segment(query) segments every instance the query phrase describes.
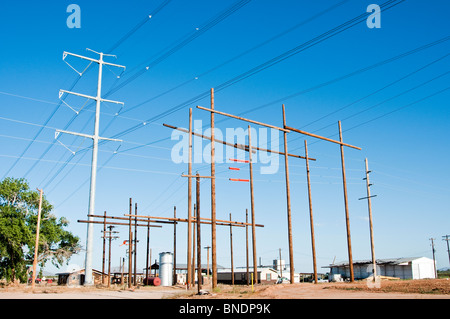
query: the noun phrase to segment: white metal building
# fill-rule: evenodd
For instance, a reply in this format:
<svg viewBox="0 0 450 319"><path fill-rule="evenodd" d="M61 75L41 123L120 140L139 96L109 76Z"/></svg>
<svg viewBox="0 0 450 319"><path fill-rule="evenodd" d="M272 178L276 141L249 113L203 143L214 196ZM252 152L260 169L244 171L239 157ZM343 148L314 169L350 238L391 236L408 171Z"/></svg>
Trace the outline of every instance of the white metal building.
<svg viewBox="0 0 450 319"><path fill-rule="evenodd" d="M376 259L377 276L383 276L394 277L402 279L415 279L436 278L435 267L434 261L432 259L425 257L412 257L408 258ZM365 260L361 261L353 261L354 279L364 279L372 275L372 270L373 268L371 260ZM333 264L322 268L330 268L329 277L330 279L340 275L344 279L349 278L350 276L349 266L348 262L343 262L339 263Z"/></svg>

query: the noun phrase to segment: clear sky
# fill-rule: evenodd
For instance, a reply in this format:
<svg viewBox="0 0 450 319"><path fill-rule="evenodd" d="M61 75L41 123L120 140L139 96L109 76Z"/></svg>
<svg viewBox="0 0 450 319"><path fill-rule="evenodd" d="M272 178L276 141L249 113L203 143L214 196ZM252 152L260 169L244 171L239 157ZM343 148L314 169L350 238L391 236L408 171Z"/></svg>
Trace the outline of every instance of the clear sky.
<svg viewBox="0 0 450 319"><path fill-rule="evenodd" d="M449 96L449 2L442 0L422 1L418 0L388 1L393 7L382 7L380 28L369 28L364 17L356 21L372 2L382 6L384 2L353 0L296 1L292 0L214 1L197 0L185 1L87 1L75 0L54 2L18 1L3 3L0 12L1 41L0 68L0 176L25 177L32 188L43 188L45 196L55 207L54 214L70 219L69 229L80 237L84 247L87 226L76 221L87 218L91 156L91 140L64 134L55 139L55 129L93 134L94 105L79 97L62 97L78 114L58 99L59 89L96 95L98 67L94 64L80 77L70 66L81 72L88 63L73 57L62 59L64 51L96 58L96 54L85 49L118 55L104 59L127 67L119 79L120 69L104 67L102 97L126 103L122 109L117 104L101 103L100 136L121 138L123 143L108 142L100 145L96 213L118 216L128 213L129 197L138 205L138 214L172 217L175 205L178 217L187 217L187 180L180 175L187 172L187 163L174 163L170 154L179 141L171 140L172 131L162 123L188 128L189 107L205 135L209 124L209 113L195 107L210 107L208 90L215 88L215 109L278 126L283 126L281 105L286 104L287 125L338 140L338 120L342 122L344 141L363 148L359 151L346 147L345 152L353 260L371 258L367 202L358 198L366 196L364 158L368 158L372 193L377 196L372 201L376 257L383 258L432 256L430 237L434 238L438 268L449 267L447 248L441 237L450 233L449 212ZM304 155L304 139L308 141L309 155L318 160L310 163L316 249L319 272L326 272L323 266L347 259L346 227L339 146L291 132L287 136L289 153ZM267 266L282 253L282 258L288 261L288 247L284 158L279 156L275 174L261 174L262 158L254 166L255 210L256 222L266 227L257 229L257 256ZM291 190L294 259L296 272L312 272L312 260L305 162L301 159L289 158ZM245 209L250 209L249 183L230 182L228 178L249 178L248 166L225 163L225 151L216 167L217 218L245 221ZM151 244L153 261L161 252L172 251L173 227L152 228ZM229 227L217 226L218 265L230 266ZM245 230L237 227L233 231L235 266L245 266ZM177 262L186 263L186 225L181 223L177 229ZM127 248L119 245L127 238L127 228L122 226L112 254L112 264L117 267ZM227 128L247 128L248 123L216 115L216 127L225 133ZM210 217L210 181L201 183L201 215ZM67 7L74 2L80 9L80 28L69 28ZM95 226L94 268L101 269L101 226ZM139 232L138 268L145 266L146 231ZM193 172L210 175L208 162L193 164ZM210 245L210 226L202 226L202 247ZM280 134L267 145L260 139L258 146L283 148ZM70 259L70 264L84 265L85 251ZM209 145L204 140L202 148L194 146L194 156L198 156ZM239 166L241 171L229 171L228 166Z"/></svg>

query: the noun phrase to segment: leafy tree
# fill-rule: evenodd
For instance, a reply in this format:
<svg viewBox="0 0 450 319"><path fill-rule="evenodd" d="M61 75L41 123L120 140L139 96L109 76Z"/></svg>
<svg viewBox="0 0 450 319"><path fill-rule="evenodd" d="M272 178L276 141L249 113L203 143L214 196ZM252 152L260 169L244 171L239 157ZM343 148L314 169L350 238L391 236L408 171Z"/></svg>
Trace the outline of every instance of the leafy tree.
<svg viewBox="0 0 450 319"><path fill-rule="evenodd" d="M27 266L31 265L34 259L36 228L39 203L39 192L30 189L25 179L6 178L0 184L0 277L13 282L17 280L26 281L27 275ZM38 262L42 267L50 260L57 268L80 250L79 238L63 228L68 225L68 221L63 217L58 219L50 213L53 207L43 196L41 211L41 219L38 254Z"/></svg>

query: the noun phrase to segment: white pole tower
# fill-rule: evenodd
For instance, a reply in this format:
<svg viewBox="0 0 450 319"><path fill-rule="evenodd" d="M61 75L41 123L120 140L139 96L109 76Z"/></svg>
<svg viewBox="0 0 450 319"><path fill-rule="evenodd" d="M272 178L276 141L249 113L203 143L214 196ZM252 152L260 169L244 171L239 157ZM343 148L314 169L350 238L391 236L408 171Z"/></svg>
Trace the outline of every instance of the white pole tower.
<svg viewBox="0 0 450 319"><path fill-rule="evenodd" d="M99 136L100 108L101 102L106 102L124 105L124 103L101 98L102 86L102 77L103 65L108 65L114 67L126 69L123 66L106 62L103 59L104 56L114 56L86 49L99 55L99 59L98 60L67 52L63 52L63 61L69 55L95 63L99 64L98 79L97 96L95 97L73 92L62 90L59 92L60 97L65 93L82 97L96 101L94 134L92 135L60 130L56 130L56 136L60 133L65 133L88 138L93 139L93 146L91 170L89 205L89 215L95 215L95 202L96 180L98 153L98 144L99 140L106 140L120 142L122 140L105 138ZM91 286L94 284L92 272L92 260L94 223L88 223L87 230L86 248L85 269L85 286ZM89 216L88 220L93 222L93 217ZM76 70L77 71L80 75L83 75Z"/></svg>

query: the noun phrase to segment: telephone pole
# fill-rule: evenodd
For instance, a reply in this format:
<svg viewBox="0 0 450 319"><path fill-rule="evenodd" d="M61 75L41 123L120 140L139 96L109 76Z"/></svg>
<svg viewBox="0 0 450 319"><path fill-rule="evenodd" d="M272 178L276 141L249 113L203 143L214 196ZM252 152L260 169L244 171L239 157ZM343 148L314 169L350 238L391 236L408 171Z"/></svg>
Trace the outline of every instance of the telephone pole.
<svg viewBox="0 0 450 319"><path fill-rule="evenodd" d="M371 195L370 190L370 186L373 184L370 184L369 179L369 173L371 173L368 168L368 162L366 157L365 159L365 173L366 177L362 179L366 181L367 197L363 198L358 198L360 199L358 200L367 199L368 203L369 221L370 234L371 250L372 255L373 273L373 281L375 281L377 276L376 271L376 262L374 248L373 224L372 218L371 199L372 197L376 197L376 195Z"/></svg>
<svg viewBox="0 0 450 319"><path fill-rule="evenodd" d="M449 259L449 265L450 263L450 254L449 239L450 235L444 235L446 236L442 236L444 241L448 242L447 243L447 248Z"/></svg>
<svg viewBox="0 0 450 319"><path fill-rule="evenodd" d="M433 259L434 267L435 278L437 278L436 264L435 255L434 238L430 238L431 242L432 250Z"/></svg>
<svg viewBox="0 0 450 319"><path fill-rule="evenodd" d="M60 130L56 130L56 134L63 133L89 138L93 140L93 145L91 169L90 189L89 202L89 208L88 215L95 215L95 202L98 149L99 140L105 140L121 142L121 140L105 138L99 136L100 112L100 108L101 102L106 102L124 105L124 103L120 102L103 99L101 96L102 90L102 77L103 65L126 69L125 67L120 65L110 63L103 60L104 56L114 56L86 49L99 55L99 60L67 52L63 52L63 60L69 55L95 63L99 64L98 78L97 95L94 97L83 94L61 90L59 94L61 96L66 93L96 101L95 121L94 128L94 134L90 135ZM86 248L85 269L85 285L90 286L94 285L92 269L93 247L94 228L93 223L88 223L87 230ZM89 216L89 220L93 220L93 218Z"/></svg>

